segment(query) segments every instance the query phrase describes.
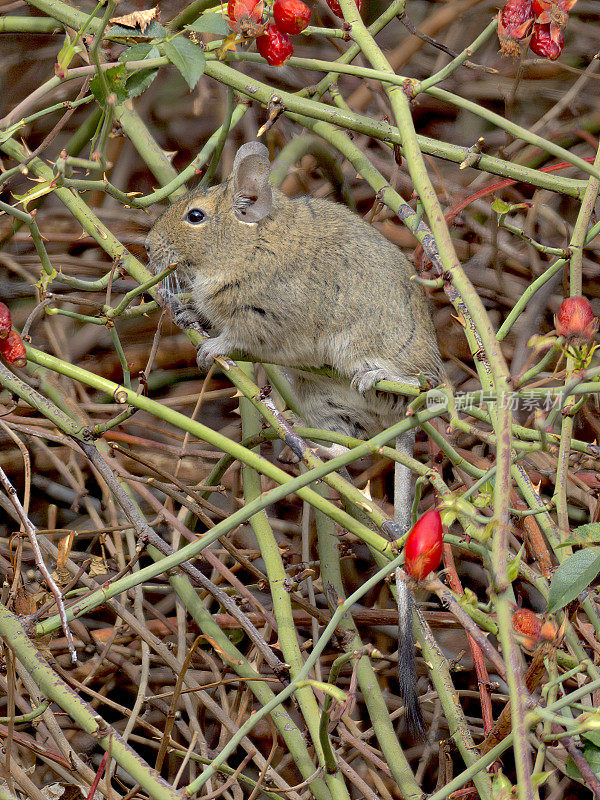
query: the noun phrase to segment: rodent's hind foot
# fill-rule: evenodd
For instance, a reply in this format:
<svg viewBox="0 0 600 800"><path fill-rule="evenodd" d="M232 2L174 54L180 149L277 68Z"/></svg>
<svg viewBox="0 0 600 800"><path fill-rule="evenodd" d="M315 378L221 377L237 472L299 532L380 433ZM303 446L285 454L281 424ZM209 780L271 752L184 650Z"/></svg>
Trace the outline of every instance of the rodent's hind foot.
<svg viewBox="0 0 600 800"><path fill-rule="evenodd" d="M214 359L218 357L226 357L233 349L229 340L225 337L221 335L219 336L205 339L200 345L197 350L196 361L200 370L205 371L211 366Z"/></svg>
<svg viewBox="0 0 600 800"><path fill-rule="evenodd" d="M364 396L379 380L386 380L399 382L408 384L418 386L419 382L416 378L397 375L389 372L384 369L366 369L355 373L351 381L352 387L357 390Z"/></svg>
<svg viewBox="0 0 600 800"><path fill-rule="evenodd" d="M277 457L277 460L284 464L296 464L300 462L300 457L286 444L281 450Z"/></svg>
<svg viewBox="0 0 600 800"><path fill-rule="evenodd" d="M334 444L327 446L312 442L312 451L320 458L327 460L334 458L347 452L348 448L338 444ZM283 463L292 464L298 463L301 459L290 447L286 445L282 449L277 459Z"/></svg>
<svg viewBox="0 0 600 800"><path fill-rule="evenodd" d="M348 448L339 444L332 444L328 446L320 444L315 444L314 448L313 448L318 456L324 459L330 459L335 458L348 452Z"/></svg>

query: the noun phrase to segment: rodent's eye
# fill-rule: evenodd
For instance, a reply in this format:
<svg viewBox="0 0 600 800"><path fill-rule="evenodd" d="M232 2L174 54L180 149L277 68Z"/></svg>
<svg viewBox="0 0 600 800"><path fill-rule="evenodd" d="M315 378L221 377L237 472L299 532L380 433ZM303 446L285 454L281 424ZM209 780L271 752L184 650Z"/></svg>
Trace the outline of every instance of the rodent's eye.
<svg viewBox="0 0 600 800"><path fill-rule="evenodd" d="M204 212L200 209L196 208L191 208L187 213L185 218L188 223L195 224L199 224L204 221L206 216Z"/></svg>

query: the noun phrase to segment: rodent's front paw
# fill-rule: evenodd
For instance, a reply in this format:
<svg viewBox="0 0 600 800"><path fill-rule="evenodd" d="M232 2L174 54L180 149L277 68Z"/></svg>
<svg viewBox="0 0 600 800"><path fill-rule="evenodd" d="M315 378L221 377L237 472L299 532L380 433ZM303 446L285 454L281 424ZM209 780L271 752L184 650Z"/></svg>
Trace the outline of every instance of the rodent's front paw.
<svg viewBox="0 0 600 800"><path fill-rule="evenodd" d="M183 330L185 330L198 327L198 316L190 306L178 304L180 305L172 305L172 312L173 320L176 326Z"/></svg>
<svg viewBox="0 0 600 800"><path fill-rule="evenodd" d="M372 370L366 370L358 372L353 376L351 383L352 387L358 390L364 396L379 380L389 379L389 375L384 369L374 369Z"/></svg>
<svg viewBox="0 0 600 800"><path fill-rule="evenodd" d="M402 376L393 374L383 369L373 369L356 372L351 381L352 387L358 390L364 396L379 380L386 380L400 382L418 386L419 384L415 378Z"/></svg>
<svg viewBox="0 0 600 800"><path fill-rule="evenodd" d="M231 347L227 340L221 336L205 339L198 348L196 359L198 366L202 371L206 370L212 365L214 358L227 356L231 351Z"/></svg>

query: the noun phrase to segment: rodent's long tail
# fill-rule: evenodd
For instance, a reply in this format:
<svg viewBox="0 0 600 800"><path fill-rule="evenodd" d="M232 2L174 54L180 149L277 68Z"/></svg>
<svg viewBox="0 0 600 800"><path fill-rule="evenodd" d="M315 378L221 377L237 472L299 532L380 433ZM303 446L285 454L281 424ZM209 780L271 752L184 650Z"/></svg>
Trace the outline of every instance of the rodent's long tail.
<svg viewBox="0 0 600 800"><path fill-rule="evenodd" d="M420 739L424 734L425 728L416 687L415 644L413 632L413 622L414 602L408 585L402 578L400 572L396 571L397 602L398 610L398 669L400 692L404 702L407 725L410 732ZM394 517L401 533L406 533L410 527L412 491L412 475L410 469L396 461L394 480ZM414 452L415 434L413 429L397 437L396 450L412 458Z"/></svg>
<svg viewBox="0 0 600 800"><path fill-rule="evenodd" d="M405 709L405 717L409 731L416 737L423 738L425 731L425 727L416 687L415 648L413 629L413 618L414 602L408 585L397 570L396 577L398 616L398 671L400 690Z"/></svg>

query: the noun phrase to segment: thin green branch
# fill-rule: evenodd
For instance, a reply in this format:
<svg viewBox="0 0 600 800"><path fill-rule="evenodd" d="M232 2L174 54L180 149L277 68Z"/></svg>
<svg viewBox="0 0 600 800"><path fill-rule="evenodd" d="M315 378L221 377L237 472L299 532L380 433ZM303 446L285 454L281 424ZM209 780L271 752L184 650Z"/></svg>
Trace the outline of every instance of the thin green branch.
<svg viewBox="0 0 600 800"><path fill-rule="evenodd" d="M184 800L183 792L175 790L130 747L124 741L114 728L106 723L91 706L82 699L56 672L43 657L38 649L28 637L21 621L4 606L0 604L0 633L46 697L56 703L87 733L91 735L104 750L109 751L121 768L143 787L145 791L158 800Z"/></svg>

